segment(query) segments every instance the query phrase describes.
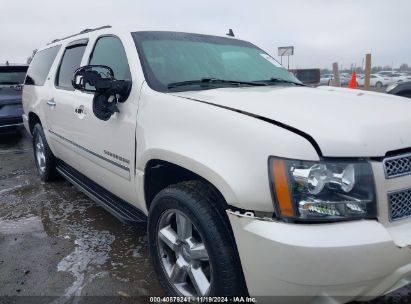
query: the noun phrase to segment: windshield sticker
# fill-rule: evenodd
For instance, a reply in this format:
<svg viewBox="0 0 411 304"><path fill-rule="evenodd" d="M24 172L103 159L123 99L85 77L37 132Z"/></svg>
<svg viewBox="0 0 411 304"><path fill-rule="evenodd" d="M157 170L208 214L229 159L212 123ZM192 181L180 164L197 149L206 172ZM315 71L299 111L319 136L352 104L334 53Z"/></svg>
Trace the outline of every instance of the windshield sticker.
<svg viewBox="0 0 411 304"><path fill-rule="evenodd" d="M271 63L275 66L278 67L282 67L276 60L267 54L260 54L260 56L261 56L265 59Z"/></svg>

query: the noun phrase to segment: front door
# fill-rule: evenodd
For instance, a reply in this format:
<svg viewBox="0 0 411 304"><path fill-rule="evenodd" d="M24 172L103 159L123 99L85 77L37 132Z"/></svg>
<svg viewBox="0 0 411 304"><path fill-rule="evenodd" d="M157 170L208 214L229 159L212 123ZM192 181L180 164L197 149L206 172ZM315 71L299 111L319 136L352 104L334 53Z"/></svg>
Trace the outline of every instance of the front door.
<svg viewBox="0 0 411 304"><path fill-rule="evenodd" d="M136 200L134 180L134 168L136 144L136 138L135 134L137 114L138 98L134 93L140 90L133 90L126 101L118 104L119 112L114 114L108 121L99 120L93 113L93 94L85 92L76 91L76 113L72 112L76 118L71 127L77 148L78 157L76 166L78 170L101 186L128 202L132 202ZM110 67L114 72L115 78L119 80L131 80L131 76L126 53L122 43L118 37L110 35L99 37L90 53L90 60L84 64L95 65L104 65Z"/></svg>

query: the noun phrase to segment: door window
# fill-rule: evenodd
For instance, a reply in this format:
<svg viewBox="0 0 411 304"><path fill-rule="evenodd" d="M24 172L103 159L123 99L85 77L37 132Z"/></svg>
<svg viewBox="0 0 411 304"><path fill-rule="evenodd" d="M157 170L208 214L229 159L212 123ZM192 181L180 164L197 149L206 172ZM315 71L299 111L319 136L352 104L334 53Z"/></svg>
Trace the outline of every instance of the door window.
<svg viewBox="0 0 411 304"><path fill-rule="evenodd" d="M35 85L40 86L44 85L46 78L53 63L61 46L59 45L43 50L36 53L29 67L25 81L25 85Z"/></svg>
<svg viewBox="0 0 411 304"><path fill-rule="evenodd" d="M56 87L64 89L74 90L71 82L74 74L75 70L79 68L86 46L86 45L82 44L80 45L76 45L67 47L64 53L56 79Z"/></svg>
<svg viewBox="0 0 411 304"><path fill-rule="evenodd" d="M90 65L104 65L109 67L113 70L115 78L118 80L131 80L131 76L129 67L125 51L120 39L114 36L105 36L98 39L96 43L89 62Z"/></svg>

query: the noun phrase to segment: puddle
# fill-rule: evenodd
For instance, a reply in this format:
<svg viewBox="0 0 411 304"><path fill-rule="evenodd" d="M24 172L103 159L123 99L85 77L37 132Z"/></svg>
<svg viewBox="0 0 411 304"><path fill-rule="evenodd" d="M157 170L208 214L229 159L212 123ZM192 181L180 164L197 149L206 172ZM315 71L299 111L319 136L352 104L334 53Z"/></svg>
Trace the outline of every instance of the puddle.
<svg viewBox="0 0 411 304"><path fill-rule="evenodd" d="M0 195L3 195L8 193L9 192L15 191L15 190L23 187L27 185L29 183L24 183L26 184L16 185L9 188L3 189L0 190Z"/></svg>
<svg viewBox="0 0 411 304"><path fill-rule="evenodd" d="M22 260L10 258L7 264L9 275L0 273L0 290L6 290L6 295L34 295L53 296L56 304L65 303L75 303L82 296L112 296L121 297L124 292L131 296L148 295L163 295L153 270L148 252L146 230L145 225L133 227L123 225L116 219L64 180L51 183L42 183L36 173L33 157L30 153L16 154L0 154L0 236L5 238L10 246L2 251L10 257L15 256ZM22 280L18 277L10 280L10 274L17 276L15 269L19 269L21 261L26 261L32 280L26 280L23 288L19 285ZM6 143L0 143L0 151L22 150L31 148L30 137L24 138L24 143L19 142L16 146ZM0 254L0 260L4 260ZM35 237L40 234L41 238Z"/></svg>
<svg viewBox="0 0 411 304"><path fill-rule="evenodd" d="M96 267L104 265L109 258L109 252L112 250L110 246L114 240L116 238L107 231L95 231L85 230L81 227L77 227L78 229L74 230L77 239L74 242L76 246L74 251L60 261L57 267L57 271L64 271L69 272L74 276L75 280L71 286L67 288L61 298L52 303L64 303L72 297L76 297L80 296L84 285L92 282L96 277L102 277L107 275L107 271L100 271L96 273L93 273Z"/></svg>

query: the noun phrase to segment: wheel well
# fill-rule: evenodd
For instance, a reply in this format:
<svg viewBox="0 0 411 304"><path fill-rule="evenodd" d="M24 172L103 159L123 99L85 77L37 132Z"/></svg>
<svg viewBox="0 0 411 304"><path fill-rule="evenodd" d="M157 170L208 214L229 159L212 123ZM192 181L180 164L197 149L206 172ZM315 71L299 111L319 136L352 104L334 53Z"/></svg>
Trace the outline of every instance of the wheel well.
<svg viewBox="0 0 411 304"><path fill-rule="evenodd" d="M144 187L147 210L149 210L151 202L158 193L163 189L170 185L178 183L185 181L194 180L199 180L204 182L210 185L214 190L219 197L221 202L225 202L223 195L219 192L217 188L205 179L193 172L175 164L166 161L158 160L150 160L146 166L144 180Z"/></svg>
<svg viewBox="0 0 411 304"><path fill-rule="evenodd" d="M411 98L411 90L405 90L407 91L403 91L397 94L399 95L399 96Z"/></svg>
<svg viewBox="0 0 411 304"><path fill-rule="evenodd" d="M32 112L30 112L28 116L28 122L31 135L32 133L33 135L33 130L34 126L38 123L41 124L40 118L34 113Z"/></svg>

